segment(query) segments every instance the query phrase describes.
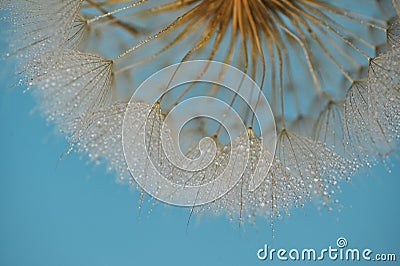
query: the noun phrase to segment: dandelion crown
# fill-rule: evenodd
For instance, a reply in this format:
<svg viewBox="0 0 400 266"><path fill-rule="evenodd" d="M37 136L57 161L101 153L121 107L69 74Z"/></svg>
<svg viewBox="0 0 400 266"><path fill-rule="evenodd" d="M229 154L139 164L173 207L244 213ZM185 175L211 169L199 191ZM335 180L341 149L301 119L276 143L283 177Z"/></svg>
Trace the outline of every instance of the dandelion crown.
<svg viewBox="0 0 400 266"><path fill-rule="evenodd" d="M400 47L400 0L331 1L317 0L167 0L160 1L96 0L1 0L0 5L4 20L11 27L8 56L17 58L17 68L21 84L33 90L44 116L68 136L71 150L86 153L91 161L105 163L117 176L119 181L144 190L157 199L170 196L171 202L182 190L191 189L185 204L191 213L207 211L226 214L234 221L252 221L259 215L271 220L313 199L330 209L336 202L334 195L340 189L341 181L347 181L360 170L377 164L397 149L400 137L400 81L399 77ZM168 77L170 82L180 75L184 63L202 59L200 68L185 68L185 78L195 73L198 80L204 80L207 75L215 74L215 83L182 83L169 90L155 82L132 101L140 84L157 71L178 63ZM228 68L210 71L212 62L219 62L234 67L255 82L258 89L251 91L239 73L235 91L219 86ZM193 117L178 129L175 120L193 113ZM175 186L165 186L152 179L157 174ZM267 99L271 117L261 112L263 98ZM168 145L175 141L163 138L164 134L178 140L179 151ZM205 97L217 99L189 104L188 100ZM269 125L275 134L263 135L263 124ZM218 119L211 119L207 111L222 114ZM239 96L244 94L254 100L253 105ZM175 157L183 164L178 167L169 156ZM135 138L144 139L143 147L134 142ZM151 101L145 101L155 95L161 93ZM224 191L214 198L209 196Z"/></svg>

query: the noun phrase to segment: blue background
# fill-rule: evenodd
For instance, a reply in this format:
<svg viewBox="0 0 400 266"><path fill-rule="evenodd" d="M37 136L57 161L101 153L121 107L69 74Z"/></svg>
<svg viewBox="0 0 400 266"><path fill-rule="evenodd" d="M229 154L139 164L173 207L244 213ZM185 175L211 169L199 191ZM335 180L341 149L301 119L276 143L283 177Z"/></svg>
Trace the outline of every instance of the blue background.
<svg viewBox="0 0 400 266"><path fill-rule="evenodd" d="M67 147L64 137L57 134L34 109L35 102L29 93L23 94L23 88L11 86L12 68L3 61L0 70L0 176L0 266L61 266L144 265L265 265L277 263L281 265L304 265L304 262L259 261L255 253L266 244L273 248L297 249L310 248L320 249L335 246L337 237L346 237L350 248L370 248L376 252L397 254L397 262L385 263L359 262L358 265L400 265L400 192L400 173L399 158L392 157L392 174L388 173L383 167L377 167L368 175L362 173L355 177L351 184L342 184L343 192L337 196L343 207L328 212L311 203L303 209L293 210L290 215L274 223L275 232L273 239L270 223L259 219L256 226L248 225L240 228L223 216L217 217L208 214L193 218L187 231L186 226L189 213L187 209L175 207L145 203L140 215L138 207L139 193L115 182L114 174L105 172L105 167L87 164L84 156L76 154L60 159ZM332 265L340 263L327 260L313 264Z"/></svg>

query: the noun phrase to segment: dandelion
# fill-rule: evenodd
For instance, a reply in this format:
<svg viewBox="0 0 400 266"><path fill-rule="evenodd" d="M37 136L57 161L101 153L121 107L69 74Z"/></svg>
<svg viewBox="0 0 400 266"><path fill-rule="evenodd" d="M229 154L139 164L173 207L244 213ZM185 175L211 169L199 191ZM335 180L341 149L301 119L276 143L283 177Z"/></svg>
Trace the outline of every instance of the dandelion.
<svg viewBox="0 0 400 266"><path fill-rule="evenodd" d="M73 149L88 154L90 160L107 164L109 170L115 170L119 180L145 189L152 197L159 199L166 197L168 202L179 199L194 213L206 211L228 214L232 220L243 222L262 216L272 220L312 200L318 199L330 210L342 182L347 181L362 167L374 164L397 149L400 141L399 110L399 0L344 1L300 0L293 1L211 0L159 1L95 0L7 1L0 3L14 34L10 41L12 54L17 56L22 82L33 89L43 113L66 133ZM168 78L169 84L155 82L142 96L132 101L140 84L153 73L175 63L180 65L194 59L219 61L234 66L253 79L260 88L253 92L247 83L239 79L233 92L218 85L227 80L225 68L215 71L215 84L182 83L169 91L169 86L179 76L191 74L179 67ZM187 107L174 115L175 108L198 96L217 98L226 104L216 106L202 101L200 111L210 110L224 117L217 122L199 113L180 128L176 128L181 115L188 113L200 105ZM262 122L269 119L256 113L264 107L259 99L265 96L269 100L278 135L274 138L263 134ZM212 70L212 64L205 64L202 69L191 69L200 81ZM221 191L227 192L211 200L211 196ZM235 112L241 123L232 118ZM268 147L273 142L274 150Z"/></svg>

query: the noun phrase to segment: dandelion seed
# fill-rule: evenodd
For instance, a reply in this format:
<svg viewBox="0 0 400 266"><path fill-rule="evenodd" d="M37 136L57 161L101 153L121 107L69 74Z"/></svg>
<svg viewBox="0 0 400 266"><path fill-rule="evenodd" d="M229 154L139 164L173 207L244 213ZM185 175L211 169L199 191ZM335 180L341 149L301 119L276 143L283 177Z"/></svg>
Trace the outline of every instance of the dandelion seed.
<svg viewBox="0 0 400 266"><path fill-rule="evenodd" d="M214 212L218 212L220 210L225 210L231 218L243 222L247 216L255 217L258 214L264 212L264 216L274 209L270 203L265 202L271 197L265 198L260 194L263 194L266 187L271 188L271 181L268 177L268 172L270 168L269 162L272 162L272 155L268 150L264 148L262 141L251 128L250 128L235 140L236 143L245 143L245 140L249 139L249 152L247 149L243 149L237 156L245 157L248 152L249 160L243 173L238 183L226 195L212 203L210 207ZM286 204L287 204L291 201L288 197ZM225 164L221 164L221 168L223 168Z"/></svg>
<svg viewBox="0 0 400 266"><path fill-rule="evenodd" d="M287 172L286 176L294 176L295 183L292 188L299 199L306 201L311 199L317 196L328 202L331 200L332 191L339 191L338 183L355 173L356 169L353 163L339 156L325 145L294 133L286 131L281 131L278 138L276 157L284 166Z"/></svg>
<svg viewBox="0 0 400 266"><path fill-rule="evenodd" d="M387 31L387 41L389 49L399 49L400 45L400 21L398 17L391 22L389 27Z"/></svg>
<svg viewBox="0 0 400 266"><path fill-rule="evenodd" d="M344 112L343 103L339 102L329 101L325 108L321 112L314 126L314 139L318 142L323 143L333 150L338 155L345 158L350 161L354 162L358 167L370 161L369 156L365 154L359 149L355 145L350 138L349 131L346 127Z"/></svg>
<svg viewBox="0 0 400 266"><path fill-rule="evenodd" d="M124 137L129 139L127 141L126 139L125 154L127 161L133 162L133 166L130 167L131 176L145 179L149 175L148 171L152 169L150 164L153 162L158 166L162 165L164 157L159 157L160 153L156 150L161 148L160 138L154 138L152 134L161 134L159 130L161 129L158 125L162 124L162 118L160 106L139 102L137 103L128 105L127 110L133 110L126 113L126 118L129 122L124 123L126 127L125 132L135 132L137 135L128 135L124 136L124 131L122 132ZM147 122L149 126L149 131L142 130L146 127ZM158 190L158 184L154 184L155 189ZM151 157L147 156L147 152L152 153ZM148 135L145 144L144 141L145 135ZM132 184L136 184L133 177L131 183Z"/></svg>
<svg viewBox="0 0 400 266"><path fill-rule="evenodd" d="M394 141L400 139L400 134L399 130L400 126L400 89L399 53L397 48L393 50L390 50L373 59L370 64L368 80L369 88L369 99L371 102L371 108L373 111L375 116L381 123L390 136L390 140L394 142L393 146L399 144Z"/></svg>
<svg viewBox="0 0 400 266"><path fill-rule="evenodd" d="M107 163L109 171L115 171L118 177L118 180L122 182L128 179L130 175L124 157L122 142L122 125L127 103L116 103L107 107L100 109L93 113L87 114L85 115L89 117L76 118L71 128L72 134L69 140L73 148L89 155L89 159L94 162L99 162L103 160Z"/></svg>
<svg viewBox="0 0 400 266"><path fill-rule="evenodd" d="M319 142L324 143L340 154L343 155L349 154L346 151L347 148L345 136L343 127L343 112L342 103L337 103L331 100L326 106L322 112L321 112L315 125L314 133L315 135L315 140Z"/></svg>
<svg viewBox="0 0 400 266"><path fill-rule="evenodd" d="M42 109L50 121L54 121L61 125L69 123L78 117L82 117L110 104L112 96L112 82L113 78L112 69L112 61L106 59L96 55L86 54L71 50L64 50L58 52L57 58L50 55L51 64L41 66L41 71L43 74L34 80L35 84L38 88L35 92L40 100ZM66 132L70 132L68 128L63 127Z"/></svg>
<svg viewBox="0 0 400 266"><path fill-rule="evenodd" d="M392 136L388 130L384 126L383 121L372 112L371 104L372 106L376 102L371 102L368 89L368 85L365 81L361 81L353 84L353 85L349 90L346 96L344 107L344 122L345 134L348 135L349 145L354 145L354 147L366 153L378 155L384 155L390 153L395 147Z"/></svg>

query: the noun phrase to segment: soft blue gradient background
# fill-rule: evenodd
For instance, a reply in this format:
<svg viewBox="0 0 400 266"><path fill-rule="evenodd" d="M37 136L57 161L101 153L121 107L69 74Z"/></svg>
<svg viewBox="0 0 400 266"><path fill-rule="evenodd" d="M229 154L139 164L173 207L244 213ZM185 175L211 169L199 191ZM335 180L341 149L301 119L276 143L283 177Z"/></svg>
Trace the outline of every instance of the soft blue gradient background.
<svg viewBox="0 0 400 266"><path fill-rule="evenodd" d="M54 266L159 265L271 265L276 263L283 265L304 265L304 262L258 261L256 251L267 243L273 248L297 249L309 248L322 249L331 245L336 248L336 239L341 236L346 237L350 248L369 248L377 252L397 253L398 262L386 263L356 263L360 265L400 265L400 172L399 159L394 158L391 175L380 166L370 175L361 174L353 179L352 184L343 184L343 191L338 197L343 207L330 212L319 210L311 203L303 209L293 210L290 217L285 217L274 224L275 231L273 239L269 222L259 220L256 228L250 225L241 228L224 217L216 217L209 215L193 218L187 232L186 225L189 212L185 209L171 206L145 204L140 216L138 208L139 193L116 183L113 174L106 174L103 166L87 165L85 157L75 154L60 160L61 155L66 151L66 142L63 137L56 134L54 128L48 125L38 113L32 112L35 105L32 95L22 93L23 88L11 88L12 68L1 61L0 78L0 127L0 164L1 168L0 189L0 266ZM339 261L333 262L327 260L311 264L338 265Z"/></svg>

